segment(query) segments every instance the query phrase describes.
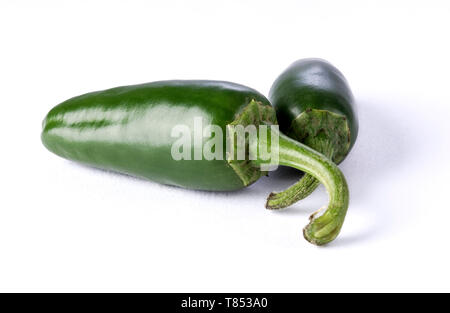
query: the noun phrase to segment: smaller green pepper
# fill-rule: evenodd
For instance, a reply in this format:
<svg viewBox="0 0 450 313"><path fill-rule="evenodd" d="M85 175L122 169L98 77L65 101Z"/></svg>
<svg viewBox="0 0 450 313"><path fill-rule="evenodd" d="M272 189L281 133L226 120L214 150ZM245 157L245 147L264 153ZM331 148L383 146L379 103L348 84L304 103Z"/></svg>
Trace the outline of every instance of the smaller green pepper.
<svg viewBox="0 0 450 313"><path fill-rule="evenodd" d="M278 121L280 125L280 130L289 136L323 154L338 164L344 160L356 141L358 130L358 122L352 93L345 78L339 70L325 60L317 59L303 59L295 62L286 69L276 80L271 88L269 98L276 111ZM315 190L319 183L315 178L310 175L306 174L301 180L283 192L270 194L266 204L267 209L278 209L286 207L306 197Z"/></svg>

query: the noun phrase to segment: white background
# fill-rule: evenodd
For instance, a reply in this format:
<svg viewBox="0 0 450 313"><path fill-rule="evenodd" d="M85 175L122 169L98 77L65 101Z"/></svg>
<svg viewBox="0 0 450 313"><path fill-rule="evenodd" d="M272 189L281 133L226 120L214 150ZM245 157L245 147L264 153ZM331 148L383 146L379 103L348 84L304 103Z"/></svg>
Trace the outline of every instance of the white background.
<svg viewBox="0 0 450 313"><path fill-rule="evenodd" d="M447 199L450 191L450 5L448 1L176 1L2 1L0 7L0 106L1 110L0 289L6 291L209 291L219 292L355 291L450 291L450 206ZM349 212L341 234L335 242L324 248L313 247L302 238L301 231L310 213L327 203L326 191L321 187L308 199L282 212L270 212L264 209L265 197L273 190L282 190L297 179L296 172L281 170L240 192L222 193L188 191L89 168L61 159L47 151L40 142L41 120L53 106L70 97L87 92L116 86L168 79L212 79L235 81L255 88L267 95L273 81L291 62L303 57L320 57L329 60L343 72L350 83L359 107L360 135L354 149L341 167L348 180L351 196Z"/></svg>

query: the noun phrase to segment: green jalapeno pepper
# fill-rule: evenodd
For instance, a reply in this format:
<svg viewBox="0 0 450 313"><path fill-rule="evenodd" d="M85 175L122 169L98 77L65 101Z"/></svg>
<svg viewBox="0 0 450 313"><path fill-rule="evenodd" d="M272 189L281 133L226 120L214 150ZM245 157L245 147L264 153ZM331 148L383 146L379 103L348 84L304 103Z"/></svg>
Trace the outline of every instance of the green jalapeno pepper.
<svg viewBox="0 0 450 313"><path fill-rule="evenodd" d="M276 80L271 88L269 98L275 108L281 131L290 137L320 152L338 164L343 161L355 143L358 131L358 122L352 93L345 78L339 70L326 61L319 59L303 59L295 62L286 69ZM312 175L306 174L300 181L281 193L271 193L266 204L267 209L279 209L290 205L308 196L320 184Z"/></svg>
<svg viewBox="0 0 450 313"><path fill-rule="evenodd" d="M308 147L278 132L277 127L269 127L264 135L258 130L255 138L238 131L238 127L276 125L276 113L265 97L253 89L233 83L213 81L163 81L139 85L121 87L90 93L72 98L54 107L48 114L43 123L42 141L49 150L61 157L100 168L129 174L165 184L195 189L218 191L236 190L251 184L267 173L263 166L278 164L293 167L309 173L325 185L330 195L328 210L308 226L307 239L314 244L325 244L337 236L342 225L348 206L348 190L344 176L332 161ZM182 154L182 158L174 157L174 152L184 151L177 144L183 129L188 132L183 135L192 138L193 151ZM231 147L236 148L235 137L239 137L246 148L244 158L237 158L235 152L230 153L226 142L232 141ZM269 159L262 152L271 150L274 138L278 141L276 158ZM196 152L207 146L216 157L212 158ZM225 137L211 145L221 131ZM195 121L203 122L200 130Z"/></svg>

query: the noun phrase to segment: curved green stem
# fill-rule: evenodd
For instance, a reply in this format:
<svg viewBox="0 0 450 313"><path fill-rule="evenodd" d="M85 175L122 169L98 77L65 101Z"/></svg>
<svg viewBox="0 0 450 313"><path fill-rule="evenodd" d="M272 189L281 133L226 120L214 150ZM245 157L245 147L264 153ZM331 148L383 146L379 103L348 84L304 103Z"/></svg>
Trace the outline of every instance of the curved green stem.
<svg viewBox="0 0 450 313"><path fill-rule="evenodd" d="M281 192L272 192L269 196L266 203L266 208L272 210L278 210L292 205L297 202L306 198L320 185L320 182L307 172L298 182ZM306 140L305 144L315 150L321 153L331 160L333 159L335 148L335 144L326 137L320 136L321 135Z"/></svg>
<svg viewBox="0 0 450 313"><path fill-rule="evenodd" d="M281 165L297 168L313 176L324 185L329 195L329 201L328 206L325 212L322 216L315 218L316 213L311 215L309 224L304 228L303 232L305 239L314 244L319 245L323 245L328 243L335 239L339 233L345 218L349 202L349 196L348 187L344 176L337 166L333 162L323 155L308 147L280 133L272 128L269 129L270 136L258 136L258 144L254 143L250 143L250 151L255 157L253 164L258 165L266 164ZM270 145L273 137L278 136L278 160L274 160L264 161L260 154L261 147L276 149L275 145Z"/></svg>

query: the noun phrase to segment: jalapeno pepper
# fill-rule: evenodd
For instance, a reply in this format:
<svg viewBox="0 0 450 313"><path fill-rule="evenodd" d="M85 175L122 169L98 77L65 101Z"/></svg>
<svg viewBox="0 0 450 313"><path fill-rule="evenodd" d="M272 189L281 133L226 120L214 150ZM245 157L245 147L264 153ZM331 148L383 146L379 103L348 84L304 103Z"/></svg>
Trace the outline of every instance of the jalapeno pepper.
<svg viewBox="0 0 450 313"><path fill-rule="evenodd" d="M336 238L342 225L348 206L348 191L346 181L340 170L326 157L278 132L277 128L270 126L264 137L259 130L253 141L247 135L240 135L246 147L244 159L236 158L234 153L229 153L226 142L239 135L238 126L276 125L275 111L266 98L253 89L233 83L214 81L164 81L139 85L121 87L85 94L65 101L53 108L45 118L43 124L42 141L49 150L64 158L100 168L129 174L165 184L194 189L218 191L236 190L250 185L266 174L263 165L286 165L305 171L320 180L326 187L330 195L330 200L327 213L307 226L306 238L314 244L324 244ZM174 147L179 139L176 129L180 126L195 138L196 121L201 120L203 128L220 129L226 136L222 142L211 150L217 155L217 149L222 148L221 155L215 158L204 158L194 150L181 158L174 158ZM262 153L261 147L270 150L273 137L278 139L277 158L268 160ZM193 140L194 148L207 145L214 138L212 130Z"/></svg>
<svg viewBox="0 0 450 313"><path fill-rule="evenodd" d="M290 137L307 145L320 152L338 164L344 160L356 141L358 130L358 122L352 93L345 78L339 70L325 60L317 59L303 59L295 62L286 69L276 80L270 90L269 99L275 108L281 131ZM306 174L300 181L281 193L271 193L266 204L267 209L279 209L290 205L308 196L320 184L312 175Z"/></svg>

